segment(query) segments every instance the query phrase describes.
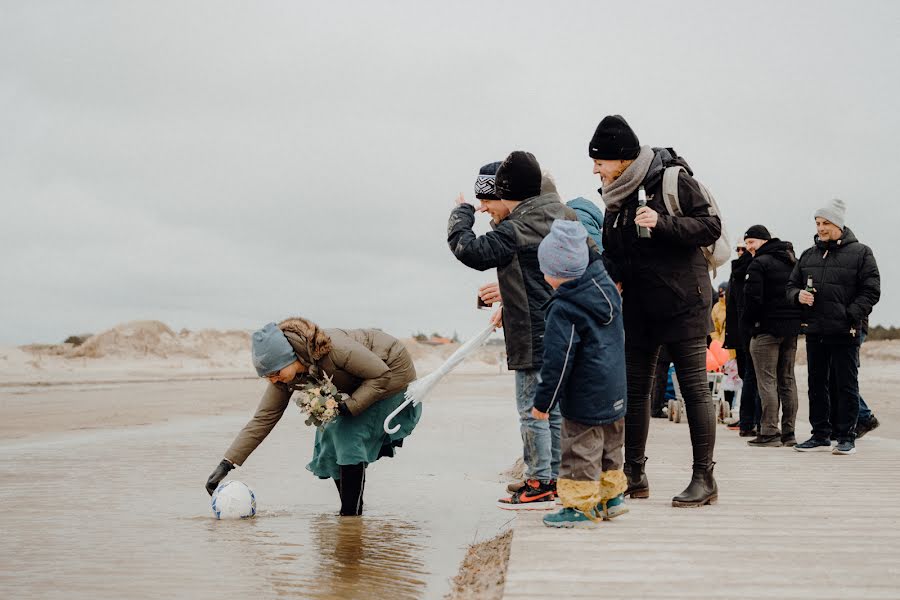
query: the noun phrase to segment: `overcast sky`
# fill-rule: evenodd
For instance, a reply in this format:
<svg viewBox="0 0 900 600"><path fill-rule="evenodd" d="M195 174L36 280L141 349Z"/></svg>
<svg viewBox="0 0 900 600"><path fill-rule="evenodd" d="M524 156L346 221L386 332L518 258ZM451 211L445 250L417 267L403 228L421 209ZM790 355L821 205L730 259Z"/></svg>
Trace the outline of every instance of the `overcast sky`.
<svg viewBox="0 0 900 600"><path fill-rule="evenodd" d="M900 325L896 173L900 86L900 2L332 2L0 2L0 343L55 342L73 333L96 332L130 319L158 319L174 327L252 328L291 315L302 315L328 326L377 326L402 337L419 330L474 334L489 316L475 309L475 289L495 276L469 270L455 260L446 245L446 220L459 190L470 198L477 168L516 149L530 150L556 176L562 195L600 201L586 145L602 116L620 112L646 144L675 147L716 194L733 238L757 221L801 249L812 244L814 211L835 196L847 201L849 225L880 261L883 295L872 322Z"/></svg>

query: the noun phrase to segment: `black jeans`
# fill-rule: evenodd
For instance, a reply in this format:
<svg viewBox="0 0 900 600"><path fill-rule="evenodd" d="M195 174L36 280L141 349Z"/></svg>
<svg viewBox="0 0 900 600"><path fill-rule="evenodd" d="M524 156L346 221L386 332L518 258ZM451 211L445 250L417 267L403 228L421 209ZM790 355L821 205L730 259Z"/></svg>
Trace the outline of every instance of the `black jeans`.
<svg viewBox="0 0 900 600"><path fill-rule="evenodd" d="M684 398L693 450L693 464L695 468L708 468L712 464L715 441L715 411L706 373L706 351L705 336L665 344L674 365L681 392ZM626 337L626 369L628 404L625 420L625 461L631 463L643 463L650 420L650 399L661 346L652 346L629 344Z"/></svg>
<svg viewBox="0 0 900 600"><path fill-rule="evenodd" d="M813 436L822 440L828 440L833 436L839 441L853 441L856 435L855 431L859 412L859 390L858 383L859 345L857 340L837 341L807 336L806 341L808 366L809 410Z"/></svg>
<svg viewBox="0 0 900 600"><path fill-rule="evenodd" d="M748 345L742 344L740 348L736 349L736 359L738 366L739 375L742 381L741 399L739 417L739 424L741 431L748 431L759 428L761 417L761 404L755 371Z"/></svg>

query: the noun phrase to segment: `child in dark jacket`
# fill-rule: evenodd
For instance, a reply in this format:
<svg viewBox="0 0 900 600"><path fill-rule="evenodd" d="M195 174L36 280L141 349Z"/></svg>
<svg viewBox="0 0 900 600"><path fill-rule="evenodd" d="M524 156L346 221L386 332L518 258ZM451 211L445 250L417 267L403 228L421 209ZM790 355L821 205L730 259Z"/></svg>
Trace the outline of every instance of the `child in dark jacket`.
<svg viewBox="0 0 900 600"><path fill-rule="evenodd" d="M600 259L588 252L585 229L579 222L556 220L538 250L539 263L546 280L556 291L545 305L545 331L542 368L532 411L536 419L545 419L558 403L563 417L561 438L562 458L557 488L563 509L544 518L543 523L550 527L594 528L601 519L611 519L628 511L622 496L628 485L623 470L624 417L626 408L624 341L621 298Z"/></svg>

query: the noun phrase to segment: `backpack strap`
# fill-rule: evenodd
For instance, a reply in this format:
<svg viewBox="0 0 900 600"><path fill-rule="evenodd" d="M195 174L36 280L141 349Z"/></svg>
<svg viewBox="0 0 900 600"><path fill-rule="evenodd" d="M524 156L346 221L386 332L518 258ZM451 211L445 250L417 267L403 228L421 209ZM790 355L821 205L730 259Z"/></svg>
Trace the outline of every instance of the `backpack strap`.
<svg viewBox="0 0 900 600"><path fill-rule="evenodd" d="M662 186L663 199L668 212L671 216L682 217L684 216L680 203L678 195L678 179L683 167L679 166L667 167L664 171Z"/></svg>

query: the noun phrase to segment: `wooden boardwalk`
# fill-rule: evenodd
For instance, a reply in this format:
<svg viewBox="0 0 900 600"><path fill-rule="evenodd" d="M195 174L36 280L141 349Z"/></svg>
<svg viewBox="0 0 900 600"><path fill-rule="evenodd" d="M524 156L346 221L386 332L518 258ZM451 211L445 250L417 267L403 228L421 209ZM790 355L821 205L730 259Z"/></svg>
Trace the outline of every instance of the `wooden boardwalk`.
<svg viewBox="0 0 900 600"><path fill-rule="evenodd" d="M900 441L878 437L877 431L858 442L858 454L838 457L828 453L799 453L790 448L751 448L736 433L719 426L716 452L719 504L701 509L677 509L670 506L671 497L681 491L690 478L690 448L687 425L654 418L651 428L647 467L651 489L650 500L629 500L631 512L594 530L554 530L541 525L542 513L520 514L516 520L504 596L508 600L547 598L636 598L795 599L900 598ZM803 415L798 420L799 440L807 438L808 426Z"/></svg>

